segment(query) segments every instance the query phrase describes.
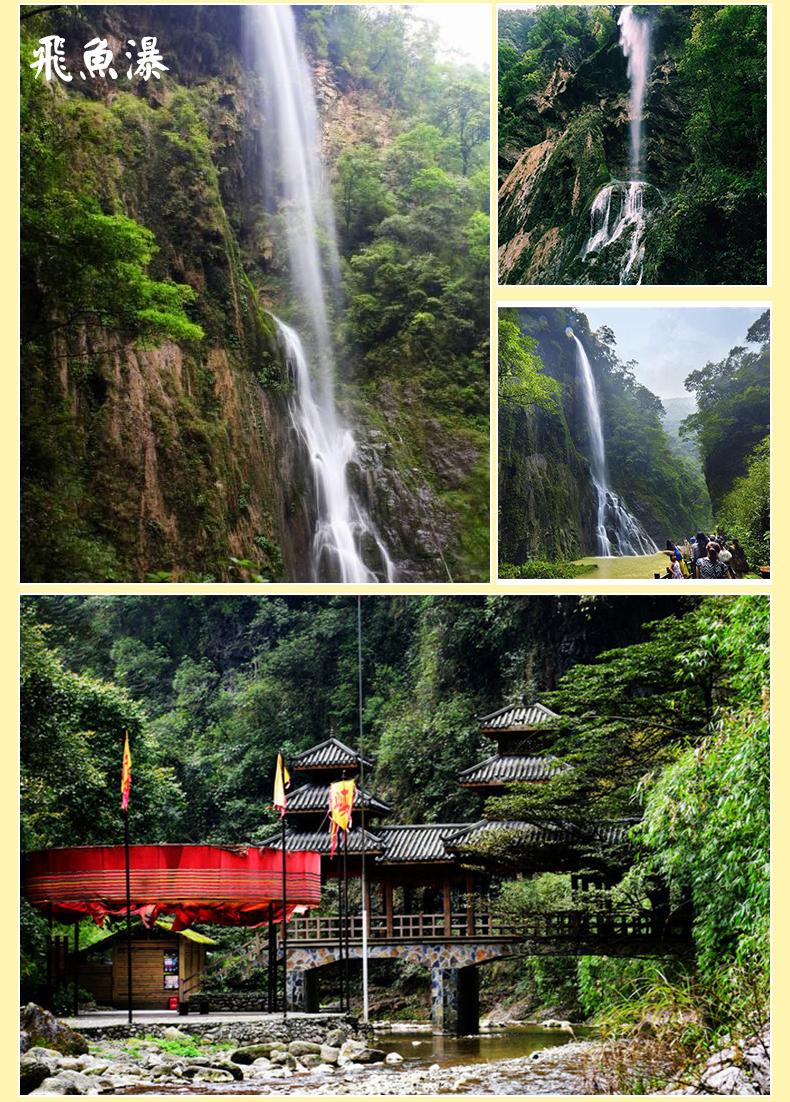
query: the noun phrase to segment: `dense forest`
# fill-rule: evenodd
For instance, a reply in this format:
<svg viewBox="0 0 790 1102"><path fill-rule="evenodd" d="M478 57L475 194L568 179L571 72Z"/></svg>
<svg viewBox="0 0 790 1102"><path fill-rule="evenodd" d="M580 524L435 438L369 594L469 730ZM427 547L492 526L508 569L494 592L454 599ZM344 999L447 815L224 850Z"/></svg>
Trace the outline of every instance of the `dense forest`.
<svg viewBox="0 0 790 1102"><path fill-rule="evenodd" d="M633 363L623 363L617 355L616 335L607 325L592 333L585 315L576 308L501 308L499 328L512 342L500 338L498 362L499 392L499 546L500 576L508 576L516 567L539 573L542 565L596 554L597 511L590 469L590 433L574 343L570 343L565 329L571 327L587 351L597 393L610 484L643 529L657 544L712 526L711 500L698 461L686 455L664 429L662 401L635 378ZM514 353L522 358L520 368L514 371Z"/></svg>
<svg viewBox="0 0 790 1102"><path fill-rule="evenodd" d="M692 902L696 966L600 958L537 960L497 965L490 973L491 996L504 986L510 999L562 1001L574 1014L616 1014L629 1023L650 1015L659 1035L677 1022L656 1012L672 998L686 1016L681 1055L689 1058L729 1029L738 1038L768 1011L768 599L761 597L365 597L361 599L365 751L377 759L371 789L394 804L399 822L471 821L481 814L510 820L578 822L625 817L638 822L624 877L613 891L633 900L650 894L658 877L679 904ZM123 838L118 793L124 730L129 730L134 763L130 823L133 840L231 843L264 837L273 822L271 795L276 755L305 749L331 734L357 745L357 600L352 597L49 597L22 598L22 847L117 841ZM523 695L540 699L561 716L545 737L545 749L569 766L544 785L519 785L481 809L481 797L458 786L458 772L484 755L475 717ZM514 877L529 870L529 857L505 836L497 852L515 871L497 887L504 911L564 905L562 876ZM41 982L43 921L22 904L22 970L24 991ZM602 849L595 859L623 871L623 851Z"/></svg>
<svg viewBox="0 0 790 1102"><path fill-rule="evenodd" d="M732 349L725 359L717 363L710 362L687 377L684 386L696 396L697 411L681 421L680 434L698 448L715 516L743 546L748 561L754 566L770 562L770 313L766 311L745 334L746 344Z"/></svg>
<svg viewBox="0 0 790 1102"><path fill-rule="evenodd" d="M767 281L767 9L760 5L567 5L536 6L498 11L499 142L499 280L504 284L759 284Z"/></svg>
<svg viewBox="0 0 790 1102"><path fill-rule="evenodd" d="M307 564L323 498L311 482L309 448L294 423L294 366L285 355L273 315L298 328L305 310L294 298L286 242L290 206L266 189L287 177L262 148L272 123L260 101L274 79L255 66L242 7L97 6L26 10L21 26L22 576L26 581L311 580ZM337 373L334 389L339 421L354 428L355 453L339 474L355 504L350 511L358 545L361 515L377 533L400 580L482 580L489 569L488 452L489 76L484 70L439 59L434 31L402 6L295 6L297 44L309 63L308 93L320 116L321 177L328 178L338 245L333 265L323 230L317 244L334 281L325 301ZM36 55L53 36L63 40L60 68L73 77L83 66L83 45L102 38L121 61L126 44L154 35L166 69L144 78L127 63L68 81L36 70Z"/></svg>

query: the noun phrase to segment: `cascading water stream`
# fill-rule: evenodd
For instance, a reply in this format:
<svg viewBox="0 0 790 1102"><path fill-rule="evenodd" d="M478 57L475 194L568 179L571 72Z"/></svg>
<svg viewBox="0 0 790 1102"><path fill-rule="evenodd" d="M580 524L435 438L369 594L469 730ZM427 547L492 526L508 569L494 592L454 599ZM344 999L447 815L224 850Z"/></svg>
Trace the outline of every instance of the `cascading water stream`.
<svg viewBox="0 0 790 1102"><path fill-rule="evenodd" d="M395 581L397 573L373 524L348 487L345 468L356 452L353 434L340 421L334 399L335 360L326 296L335 293L340 275L333 210L323 185L319 122L310 72L297 42L294 18L289 5L255 4L244 7L247 52L253 68L262 80L264 122L260 132L262 164L267 205L281 214L284 224L291 283L310 356L295 330L278 321L278 337L296 390L290 406L292 420L309 462L315 490L316 526L313 542L311 580L351 582ZM375 550L374 571L362 559L362 544Z"/></svg>
<svg viewBox="0 0 790 1102"><path fill-rule="evenodd" d="M604 557L636 555L657 553L659 549L648 535L640 530L638 523L621 503L618 495L609 488L602 425L595 381L589 360L582 344L569 325L565 331L567 337L575 342L577 363L582 386L590 447L591 476L596 496L597 510L596 532L598 544L597 554Z"/></svg>
<svg viewBox="0 0 790 1102"><path fill-rule="evenodd" d="M620 44L628 63L627 70L631 84L629 100L629 171L631 179L625 182L616 180L604 186L595 197L590 211L591 225L590 235L580 254L583 260L590 254L598 254L630 231L630 239L620 258L619 267L619 284L641 283L645 236L650 222L649 211L665 201L658 189L644 181L643 148L644 109L650 58L650 20L637 16L632 5L624 8L619 17Z"/></svg>

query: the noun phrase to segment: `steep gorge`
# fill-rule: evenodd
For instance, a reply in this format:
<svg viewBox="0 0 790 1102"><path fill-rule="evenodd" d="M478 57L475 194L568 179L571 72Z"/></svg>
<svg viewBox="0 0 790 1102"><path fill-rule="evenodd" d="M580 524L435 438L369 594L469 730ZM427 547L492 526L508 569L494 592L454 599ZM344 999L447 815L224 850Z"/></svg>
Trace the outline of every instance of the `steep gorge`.
<svg viewBox="0 0 790 1102"><path fill-rule="evenodd" d="M591 331L586 315L574 308L535 307L506 309L526 337L532 338L544 372L560 385L556 401L547 407L521 407L499 401L499 562L518 566L532 560L554 562L601 554L601 495L596 483L595 443L588 410L589 398L578 364L578 343L584 346L600 406L602 438L605 442L606 500L617 503L627 516L634 546L629 552L608 504L604 520L612 554L649 553L651 541L662 547L667 537L710 520L710 505L698 465L676 452L660 424L663 408L656 396L636 381L630 366L619 361L614 350L616 334Z"/></svg>
<svg viewBox="0 0 790 1102"><path fill-rule="evenodd" d="M140 340L91 316L53 310L39 251L29 263L23 252L22 451L22 575L25 581L203 580L310 580L306 565L316 521L314 488L288 406L294 383L278 344L271 311L298 323L288 312L282 212L267 207L258 170L260 118L254 73L244 61L238 8L98 7L37 16L26 23L30 49L44 33L64 36L67 61L74 61L82 44L98 35L117 54L128 40L155 34L170 71L160 79L30 87L22 118L32 143L51 140L68 168L68 188L90 197L102 214L130 218L154 234L156 249L148 269L152 277L187 285L196 293L190 316L203 329L203 339ZM465 514L474 509L487 525L483 443L477 430L453 432L447 418L427 427L421 406L413 417L393 379L391 410L377 399L387 380L365 388L352 335L346 339L337 404L355 419L357 450L347 478L384 539L401 581L485 577L488 555L468 535ZM313 51L317 95L325 121L323 142L334 184L337 159L352 141L386 147L404 121L391 101ZM34 229L47 218L30 193ZM332 325L340 326L340 312L333 303ZM465 420L461 407L451 411L458 424Z"/></svg>

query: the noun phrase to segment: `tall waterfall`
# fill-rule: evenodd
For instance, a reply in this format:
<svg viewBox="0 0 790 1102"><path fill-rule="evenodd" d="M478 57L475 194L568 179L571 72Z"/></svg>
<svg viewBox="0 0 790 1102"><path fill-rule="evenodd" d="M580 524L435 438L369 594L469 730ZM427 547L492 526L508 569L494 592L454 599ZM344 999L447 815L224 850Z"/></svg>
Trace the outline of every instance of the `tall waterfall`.
<svg viewBox="0 0 790 1102"><path fill-rule="evenodd" d="M260 134L262 165L267 205L282 214L292 289L305 341L290 327L278 322L279 337L295 390L289 410L310 467L315 493L316 528L312 548L311 577L312 581L369 582L395 580L396 571L374 526L348 487L345 467L357 452L353 435L339 418L334 396L335 356L329 321L328 299L336 296L340 276L333 209L324 186L319 123L310 71L298 44L293 14L289 5L255 4L243 7L249 60L262 81L264 122ZM363 543L370 560L369 566L363 560Z"/></svg>
<svg viewBox="0 0 790 1102"><path fill-rule="evenodd" d="M589 360L582 344L569 325L565 331L567 336L575 342L577 363L582 385L591 454L590 458L592 482L596 497L597 509L596 533L598 545L596 554L606 557L657 553L659 549L648 535L641 530L638 523L622 504L617 494L609 488L600 410L594 378Z"/></svg>
<svg viewBox="0 0 790 1102"><path fill-rule="evenodd" d="M650 211L663 204L664 200L657 188L644 181L643 132L644 109L650 58L650 20L635 15L633 4L621 11L618 23L620 30L620 45L627 60L627 72L631 84L629 100L629 182L615 180L604 186L595 197L590 211L591 225L590 235L580 254L583 260L591 254L597 255L623 237L624 243L619 259L618 281L621 285L641 282L645 238L650 222Z"/></svg>
<svg viewBox="0 0 790 1102"><path fill-rule="evenodd" d="M635 15L633 5L629 5L622 10L618 22L620 29L620 44L628 63L627 70L631 85L629 108L630 136L630 172L632 180L641 180L643 176L642 147L644 106L650 55L650 20L641 18Z"/></svg>

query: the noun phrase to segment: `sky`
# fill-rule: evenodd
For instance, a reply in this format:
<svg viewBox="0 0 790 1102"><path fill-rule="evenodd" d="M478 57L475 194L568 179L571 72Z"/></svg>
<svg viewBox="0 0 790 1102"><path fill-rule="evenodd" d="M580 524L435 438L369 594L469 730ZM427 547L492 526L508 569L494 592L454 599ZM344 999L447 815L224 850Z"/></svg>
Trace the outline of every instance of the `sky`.
<svg viewBox="0 0 790 1102"><path fill-rule="evenodd" d="M613 330L616 338L615 350L620 361L637 360L635 374L639 381L660 397L692 397L683 384L688 374L705 366L707 362L720 362L735 345L748 346L745 335L751 325L765 311L765 305L733 306L691 306L673 305L628 307L596 304L577 308L587 317L592 331L605 324Z"/></svg>
<svg viewBox="0 0 790 1102"><path fill-rule="evenodd" d="M439 43L452 52L454 58L472 62L479 68L490 68L492 55L492 22L491 5L482 3L420 3L412 6L411 11L414 16L427 19L438 24L440 29Z"/></svg>

